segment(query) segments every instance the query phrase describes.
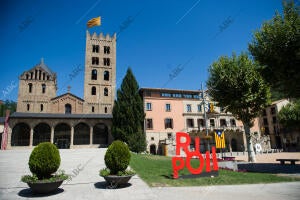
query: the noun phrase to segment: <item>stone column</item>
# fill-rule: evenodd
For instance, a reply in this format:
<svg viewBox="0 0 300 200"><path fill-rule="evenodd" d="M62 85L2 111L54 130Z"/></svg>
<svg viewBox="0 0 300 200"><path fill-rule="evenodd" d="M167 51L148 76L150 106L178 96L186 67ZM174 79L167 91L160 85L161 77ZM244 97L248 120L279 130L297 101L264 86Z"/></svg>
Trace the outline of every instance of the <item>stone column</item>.
<svg viewBox="0 0 300 200"><path fill-rule="evenodd" d="M30 137L29 146L32 147L33 141L33 129L31 126L30 131Z"/></svg>
<svg viewBox="0 0 300 200"><path fill-rule="evenodd" d="M93 126L90 126L90 145L93 145Z"/></svg>
<svg viewBox="0 0 300 200"><path fill-rule="evenodd" d="M8 128L7 132L8 130L7 134L8 132L7 137L7 149L11 149L11 140L12 132L12 128L8 127Z"/></svg>
<svg viewBox="0 0 300 200"><path fill-rule="evenodd" d="M52 143L54 143L54 127L52 124L51 128L51 132L50 141Z"/></svg>
<svg viewBox="0 0 300 200"><path fill-rule="evenodd" d="M73 148L74 132L74 127L72 124L71 129L71 135L70 148Z"/></svg>

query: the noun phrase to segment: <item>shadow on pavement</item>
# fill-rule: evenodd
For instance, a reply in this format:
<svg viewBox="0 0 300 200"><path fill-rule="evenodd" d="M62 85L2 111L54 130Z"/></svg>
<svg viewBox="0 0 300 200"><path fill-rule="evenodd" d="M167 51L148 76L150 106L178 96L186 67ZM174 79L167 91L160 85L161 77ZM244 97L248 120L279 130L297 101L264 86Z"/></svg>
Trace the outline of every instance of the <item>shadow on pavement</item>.
<svg viewBox="0 0 300 200"><path fill-rule="evenodd" d="M51 196L59 194L65 191L64 190L64 189L59 188L53 192L52 193L44 194L39 194L33 193L31 189L29 188L25 189L24 189L20 191L19 191L18 195L22 197L33 198L37 198Z"/></svg>
<svg viewBox="0 0 300 200"><path fill-rule="evenodd" d="M271 163L244 163L242 164L238 164L238 169L241 170L245 170L249 172L269 173L276 174L280 173L287 174L293 174L300 173L300 165L292 165L288 164L284 165Z"/></svg>
<svg viewBox="0 0 300 200"><path fill-rule="evenodd" d="M113 186L108 185L106 182L107 181L101 181L103 182L98 182L94 184L94 187L98 189L120 189L129 187L133 184L130 183L126 183L128 184L121 185L118 187L117 188Z"/></svg>

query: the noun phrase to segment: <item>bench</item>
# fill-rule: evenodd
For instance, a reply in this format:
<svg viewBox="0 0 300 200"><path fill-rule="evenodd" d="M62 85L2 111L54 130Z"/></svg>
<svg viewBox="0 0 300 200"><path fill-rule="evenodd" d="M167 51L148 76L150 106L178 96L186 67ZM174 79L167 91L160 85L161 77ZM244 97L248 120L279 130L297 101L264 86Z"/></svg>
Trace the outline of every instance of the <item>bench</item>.
<svg viewBox="0 0 300 200"><path fill-rule="evenodd" d="M283 165L284 165L286 161L288 161L292 164L290 165L296 165L294 164L298 161L300 161L300 159L276 159L276 161L280 161L280 164Z"/></svg>
<svg viewBox="0 0 300 200"><path fill-rule="evenodd" d="M223 156L222 159L226 161L234 161L235 159L235 157L225 156Z"/></svg>

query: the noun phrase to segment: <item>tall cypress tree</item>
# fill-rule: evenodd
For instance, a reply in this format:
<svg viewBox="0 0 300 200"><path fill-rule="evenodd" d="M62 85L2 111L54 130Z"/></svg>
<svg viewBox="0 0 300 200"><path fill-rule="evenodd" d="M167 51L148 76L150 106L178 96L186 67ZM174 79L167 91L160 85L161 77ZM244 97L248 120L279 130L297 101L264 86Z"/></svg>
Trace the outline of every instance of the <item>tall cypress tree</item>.
<svg viewBox="0 0 300 200"><path fill-rule="evenodd" d="M128 68L126 75L123 80L120 88L117 92L117 100L115 100L113 110L113 119L112 132L114 139L123 141L127 143L131 151L136 152L141 152L145 150L146 145L146 141L144 131L144 118L145 116L143 108L143 102L141 97L139 94L139 86L130 68Z"/></svg>

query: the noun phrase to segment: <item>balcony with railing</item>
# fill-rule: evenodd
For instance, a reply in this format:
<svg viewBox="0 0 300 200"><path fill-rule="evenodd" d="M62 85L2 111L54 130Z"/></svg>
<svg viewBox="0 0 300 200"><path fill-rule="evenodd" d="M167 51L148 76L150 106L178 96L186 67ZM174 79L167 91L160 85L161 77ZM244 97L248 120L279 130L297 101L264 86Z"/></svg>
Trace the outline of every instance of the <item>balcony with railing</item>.
<svg viewBox="0 0 300 200"><path fill-rule="evenodd" d="M235 126L229 125L231 126L208 126L208 130L211 131L213 131L217 129L219 130L220 129L226 131L226 130L229 131L237 131L241 132L244 131L244 127L242 126ZM206 131L206 127L204 126L198 126L200 127L196 126L198 127L187 127L185 131L190 132L199 132Z"/></svg>

